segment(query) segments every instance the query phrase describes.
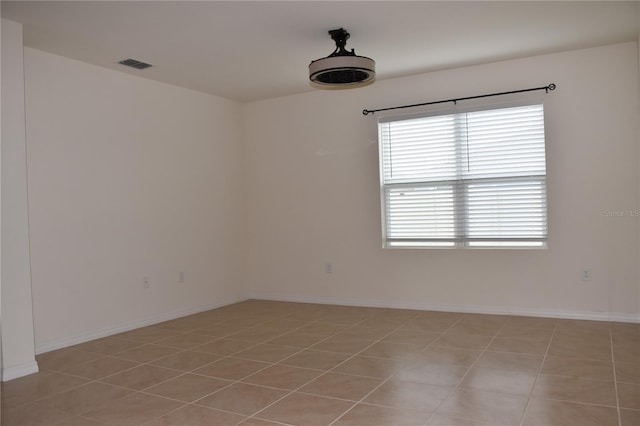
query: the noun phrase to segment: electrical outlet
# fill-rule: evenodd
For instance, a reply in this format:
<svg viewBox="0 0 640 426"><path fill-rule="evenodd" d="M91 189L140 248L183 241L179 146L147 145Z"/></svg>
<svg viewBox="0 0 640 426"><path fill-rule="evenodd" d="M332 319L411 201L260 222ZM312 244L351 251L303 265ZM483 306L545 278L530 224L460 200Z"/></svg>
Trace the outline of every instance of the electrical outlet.
<svg viewBox="0 0 640 426"><path fill-rule="evenodd" d="M179 272L178 283L183 283L185 282L185 278L184 271L181 271Z"/></svg>
<svg viewBox="0 0 640 426"><path fill-rule="evenodd" d="M149 277L145 277L147 276L143 277L143 288L148 289L150 285Z"/></svg>
<svg viewBox="0 0 640 426"><path fill-rule="evenodd" d="M590 281L592 280L592 276L591 271L590 269L582 269L581 274L581 280L584 281Z"/></svg>
<svg viewBox="0 0 640 426"><path fill-rule="evenodd" d="M327 262L325 265L325 271L327 274L331 274L335 271L333 271L333 266L331 262Z"/></svg>

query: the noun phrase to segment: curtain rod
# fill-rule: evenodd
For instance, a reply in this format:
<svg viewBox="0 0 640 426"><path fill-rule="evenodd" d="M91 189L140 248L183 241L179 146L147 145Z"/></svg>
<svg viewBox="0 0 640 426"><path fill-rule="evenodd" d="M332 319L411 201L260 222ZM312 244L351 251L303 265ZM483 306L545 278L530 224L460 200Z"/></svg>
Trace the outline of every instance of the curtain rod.
<svg viewBox="0 0 640 426"><path fill-rule="evenodd" d="M363 115L374 114L375 112L400 109L438 104L443 103L452 102L455 104L459 101L469 100L474 99L497 96L513 94L527 92L544 90L547 93L556 89L555 83L551 83L546 86L526 89L511 91L495 93L473 96L458 98L437 101L422 103L407 105L392 107L371 110L365 109L362 111Z"/></svg>

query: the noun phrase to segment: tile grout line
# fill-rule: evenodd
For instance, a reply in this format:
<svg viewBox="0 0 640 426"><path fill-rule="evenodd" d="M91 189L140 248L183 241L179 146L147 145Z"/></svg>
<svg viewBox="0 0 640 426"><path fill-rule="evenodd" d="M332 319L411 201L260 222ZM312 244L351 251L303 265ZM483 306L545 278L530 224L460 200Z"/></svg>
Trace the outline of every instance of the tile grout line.
<svg viewBox="0 0 640 426"><path fill-rule="evenodd" d="M130 391L128 395L113 400L120 400L135 394L143 394L177 402L180 404L177 408L154 418L165 416L190 405L201 407L212 408L219 411L243 416L242 422L251 418L259 419L256 415L276 403L296 392L353 403L350 408L333 420L331 424L335 423L360 404L374 392L394 377L395 373L390 374L363 397L356 401L310 393L300 392L301 388L318 379L331 373L360 377L370 377L354 374L337 372L334 370L358 356L375 359L382 359L392 361L405 359L391 355L386 358L387 353L383 351L383 356L378 355L361 355L366 351L398 330L406 330L423 331L419 329L406 328L407 323L418 317L417 313L395 325L379 338L357 352L343 355L349 355L346 359L327 370L296 366L289 367L312 370L321 372L319 376L313 378L285 394L279 399L250 415L242 414L212 407L208 407L194 404L198 401L238 383L253 384L242 381L247 378L273 366L284 365L279 363L298 354L307 350L324 353L341 353L325 349L313 349L314 346L326 341L346 331L351 330L376 318L372 314L376 310L360 312L364 315L363 319L347 324L343 321L350 321L351 315L341 315L337 311L337 318L331 319L336 312L325 313L311 320L297 320L294 315L302 315L301 311L291 311L275 317L269 317L271 311L266 310L257 316L248 311L244 315L238 314L235 318L242 319L247 316L255 321L262 317L266 323L283 321L300 322L297 326L269 338L271 340L276 339L284 335L300 330L313 324L325 324L344 328L333 330L322 339L310 345L300 348L295 352L274 362L246 359L236 356L242 352L263 345L273 345L269 340L256 342L254 338L246 341L232 336L259 329L263 324L244 325L242 329L221 336L203 335L211 338L211 340L193 347L176 347L157 344L172 337L185 336L207 327L190 328L179 330L168 328L161 329L173 332L176 336L163 337L158 340L144 341L129 340L126 336L106 336L100 339L108 339L113 338L117 341L126 341L136 345L112 354L108 354L82 349L71 349L74 351L92 353L98 358L76 364L63 371L53 370L42 370L48 374L60 374L64 376L80 378L86 382L24 403L16 404L12 409L26 407L46 400L55 398L61 394L95 383L103 384ZM192 402L187 402L148 392L151 388L190 374L213 379L219 379L214 376L209 376L194 372L199 369L223 360L225 359L238 359L256 362L265 362L266 366L234 381L226 379L221 379L229 382L227 385ZM102 380L131 370L146 365L175 371L177 375L168 379L138 390L103 382ZM68 370L90 363L110 358L124 360L136 363L134 366L100 378L94 379L67 373ZM218 356L221 358L189 370L184 370L151 364L156 361L190 351ZM147 345L152 345L171 348L177 352L141 363L123 358L119 358L119 354L140 348ZM226 355L193 350L196 348L222 339L226 339L251 343L252 345L237 352ZM478 363L484 354L488 352L509 353L524 355L533 355L516 352L490 351L489 347L507 325L503 324L498 331L470 365L454 387L449 392L429 416L428 421L433 417L435 413L449 396L457 389L465 389L460 386L468 374ZM559 325L555 324L540 365L536 374L519 424L522 425L532 402L534 390L548 357L553 340L560 329ZM609 340L612 363L618 422L618 426L622 425L621 410L618 391L618 379L616 374L613 341L613 330L609 322ZM465 318L464 313L445 330L435 334L442 336ZM436 344L438 336L419 350L422 352L431 347L440 347ZM221 320L217 318L210 326L227 323L232 324L234 319ZM580 402L576 401L566 401L581 405L614 407L606 405ZM75 414L69 410L65 412L79 418L91 419L84 414ZM387 408L396 408L391 406L365 403L369 405ZM255 385L273 389L286 390L269 386ZM197 321L203 323L208 320L199 318ZM374 331L376 327L375 322L370 328ZM277 344L274 346L289 347L289 346ZM277 331L277 324L272 327ZM402 344L405 342L388 342ZM312 331L307 334L316 334ZM447 346L452 349L456 346ZM371 378L382 379L379 377L372 377ZM287 326L283 322L281 326ZM390 320L395 317L389 316ZM276 422L285 425L286 423ZM91 409L96 410L101 407ZM267 322L266 318L270 318ZM369 340L365 338L361 340Z"/></svg>
<svg viewBox="0 0 640 426"><path fill-rule="evenodd" d="M618 426L622 426L622 421L620 404L618 390L618 386L616 370L614 350L613 347L613 330L610 323L609 329L610 345L611 357L613 372L614 388L616 401L616 405L618 421Z"/></svg>
<svg viewBox="0 0 640 426"><path fill-rule="evenodd" d="M333 420L328 426L332 426L339 420L345 416L372 394L385 384L391 380L392 375L383 380L370 391L359 400L355 402L352 406ZM376 404L371 404L371 405L388 408L387 407Z"/></svg>
<svg viewBox="0 0 640 426"><path fill-rule="evenodd" d="M358 404L364 403L364 400L393 378L394 372L384 379L368 393L359 400L354 403L350 408L331 422L328 426L332 426L336 422L342 418L355 408ZM354 355L351 359L356 356L365 351L377 343L381 342L391 334L404 328L401 327L410 320L406 320L397 327L382 337L377 341L373 343ZM365 403L373 406L392 409L399 409L396 407L390 407L378 404L370 403ZM438 338L436 338L431 342L425 344L421 351L427 348ZM378 359L387 359L393 361L396 359L377 357L371 357ZM331 371L340 366L342 363L333 368ZM367 376L363 376L353 375L357 377L369 377ZM441 335L445 333L433 333ZM349 374L343 373L333 373L336 374ZM343 361L347 362L348 360ZM360 355L363 356L367 355Z"/></svg>
<svg viewBox="0 0 640 426"><path fill-rule="evenodd" d="M245 329L241 331L232 333L232 334L219 337L215 337L209 342L191 347L185 348L181 348L159 345L155 344L158 346L168 347L174 349L178 349L176 353L165 356L149 361L145 362L133 367L95 380L100 380L117 375L123 372L129 371L135 368L145 365L177 371L183 373L169 379L159 382L137 391L142 392L153 387L183 376L187 374L193 374L204 377L213 378L217 377L194 373L194 371L207 366L229 358L240 359L243 358L234 358L234 355L267 343L265 342L256 343L238 339L237 341L240 341L248 343L254 343L253 345L230 354L224 354L212 352L197 351L196 349L200 346L206 345L223 339L234 340L227 337L246 331ZM152 363L184 352L193 352L212 355L221 357L220 359L207 363L190 370L182 370L174 368L155 365ZM298 329L295 327L294 329L284 332L272 339L274 339ZM250 329L261 326L258 324L247 328ZM228 386L236 382L228 379L222 379L222 380L234 382ZM265 361L249 360L255 362L263 362ZM264 368L257 371L253 374L263 370ZM190 334L190 332L186 332L182 334Z"/></svg>
<svg viewBox="0 0 640 426"><path fill-rule="evenodd" d="M323 369L324 373L304 383L300 386L292 390L288 393L284 395L279 399L268 405L264 407L260 410L252 414L249 418L256 418L260 419L260 417L255 417L270 407L294 393L298 390L320 377L324 376L337 367L341 365L356 356L358 352L355 354L353 354L343 361L328 370L324 370ZM348 329L355 327L360 323L366 321L366 319L364 319L353 325ZM326 340L334 335L332 335L321 341L314 344L320 343L325 340ZM280 361L281 362L294 356L295 354ZM366 347L367 348L372 345L376 343L377 341ZM365 348L359 352L366 350ZM303 351L297 352L299 353Z"/></svg>
<svg viewBox="0 0 640 426"><path fill-rule="evenodd" d="M331 422L328 426L332 426L339 420L345 416L372 394L392 379L395 373L391 373L388 377L384 379L376 386L359 400L354 403L351 407ZM352 359L359 354L365 351L374 345L382 341L391 334L401 329L403 325L411 320L405 320L399 325L388 333L375 342L363 349L352 357L349 359ZM423 350L431 344L431 342L424 345L424 347L420 350ZM388 407L376 404L370 404L379 407L390 408ZM345 363L341 363L333 368L331 371L338 367ZM387 359L385 358L378 358L381 359ZM345 360L346 363L349 360ZM339 373L333 373L336 374L341 374Z"/></svg>
<svg viewBox="0 0 640 426"><path fill-rule="evenodd" d="M457 384L452 388L442 400L429 415L426 420L424 424L426 425L431 419L435 413L449 396L454 392L475 363L481 356L483 352L481 352L476 360L469 366L467 366L467 370L459 380ZM463 315L455 321L448 327L443 331L441 332L441 336L445 334L452 329L464 319L464 315ZM439 338L433 341L423 349L423 351L428 348L433 347ZM487 344L487 348L490 345L493 339ZM498 332L503 328L501 328Z"/></svg>
<svg viewBox="0 0 640 426"><path fill-rule="evenodd" d="M43 398L37 399L18 406L24 406L50 398L52 398L62 393L93 383L99 383L118 387L136 392L140 392L140 390L132 389L104 382L102 380L134 369L145 365L149 365L160 368L164 368L175 371L183 371L166 367L156 366L151 363L177 354L191 350L190 348L179 348L156 344L168 338L165 337L161 338L157 341L143 342L125 339L116 337L117 335L107 336L97 340L113 338L117 340L123 340L133 343L139 343L139 345L111 354L107 354L81 349L74 349L73 350L95 354L100 356L98 358L77 364L65 370L44 370L54 373L60 373L69 376L88 380L87 382L52 394ZM67 371L73 368L91 363L107 357L138 363L136 365L119 371L115 373L106 375L98 378L90 378L70 373ZM145 362L134 361L118 357L119 354L151 344L167 348L176 349L176 353L158 358ZM179 331L168 328L162 328L179 333L175 336L169 338L191 333L187 331ZM210 343L222 338L214 338ZM172 378L180 377L185 374L180 374ZM73 348L72 345L69 349ZM151 325L156 326L157 324Z"/></svg>
<svg viewBox="0 0 640 426"><path fill-rule="evenodd" d="M506 319L504 324L502 325L487 344L480 352L477 358L469 365L467 370L462 376L457 383L433 411L429 417L426 422L427 423L431 420L437 411L452 394L457 391L464 380L469 373L474 367L493 342L504 328L506 324ZM464 317L462 317L453 325L446 330L443 334L447 331L454 327L458 322L461 322Z"/></svg>
<svg viewBox="0 0 640 426"><path fill-rule="evenodd" d="M236 354L263 344L267 342L258 342L253 345L231 354L227 355L217 354L213 353L212 355L221 355L221 358L188 371L182 371L182 373L167 380L155 384L139 390L133 390L133 393L138 393L151 396L158 397L178 402L182 404L181 406L162 415L150 420L150 421L170 414L187 406L192 405L198 407L203 407L209 409L213 408L195 404L196 402L201 400L220 391L222 391L238 383L242 383L241 380L258 373L276 364L272 363L267 363L267 366L237 380L233 381L226 379L220 379L230 382L229 384L219 389L190 402L186 402L164 396L157 395L146 391L151 388L189 374L193 374L201 377L219 379L213 376L206 376L208 375L194 373L194 371L222 360L232 358ZM255 326L251 326L244 330L237 331L224 336L213 336L214 338L209 342L202 344L204 345L235 335L260 326L262 324L256 324ZM209 353L194 351L195 348L203 345L198 345L192 348L175 348L180 350L174 354L163 357L141 364L142 365L149 365L156 366L150 363L184 352L191 351L201 353ZM308 324L302 324L300 326L284 332L272 338L271 340L299 329ZM249 418L247 415L225 410L215 409L220 411L245 417L239 422L242 422ZM137 367L132 367L132 368L104 377L105 378L113 376ZM293 356L307 349L303 348L289 356ZM195 330L179 332L182 334L190 334ZM111 385L129 390L132 389L121 386ZM325 340L331 337L333 335L329 335ZM160 342L167 339L162 339L157 342ZM130 395L117 399L123 399ZM255 360L250 360L248 361L259 362ZM171 370L180 371L182 370L172 369ZM165 367L155 366L161 368L167 368ZM226 320L219 323L227 322ZM286 319L286 316L281 317ZM233 358L236 359L242 359L240 358ZM91 417L86 417L91 419Z"/></svg>
<svg viewBox="0 0 640 426"><path fill-rule="evenodd" d="M338 331L335 331L320 341L316 342L309 346L302 348L296 352L278 361L279 362L283 361L290 357L292 357L301 352L307 350L313 350L319 352L324 352L333 353L333 351L329 351L316 349L312 349L312 346L316 345L347 330L355 327L359 324L366 320L365 318L357 323L353 324ZM373 345L381 341L390 334L397 330L402 329L402 325L407 323L406 322L410 320L405 320L402 324L398 325L395 329L390 329L388 333L387 333L377 340L372 342L371 344L364 348L360 351L354 354L345 360L328 371L324 370L320 370L312 369L318 371L323 371L323 374L300 386L305 386L312 381L326 374L336 368L340 365L348 361L359 354L365 351ZM322 324L321 319L317 319L308 323L303 324L296 328L287 331L278 336L290 333L291 332L296 331L313 323L317 323ZM233 334L238 334L244 331L240 331L232 334L231 335L221 336L217 339L212 340L214 341L223 338L227 338L233 336ZM263 344L271 344L266 341L264 342L259 342L252 346L243 350L247 350L256 346ZM231 358L243 351L239 351L230 355L223 356L221 359L227 358ZM263 369L255 372L233 383L241 382L245 378L257 373L260 371L265 370ZM383 359L390 359L386 358L374 356L368 356L368 355L364 357ZM300 387L292 391L288 394L283 396L283 398L296 391L300 390ZM484 353L488 351L488 345L481 353L478 358ZM460 321L460 318L458 321L448 328L445 332L452 328L456 323ZM186 348L179 352L186 351L193 349L194 348ZM363 376L352 374L346 374L349 375L364 377L369 377L367 376ZM432 345L432 343L427 344L423 350ZM193 371L189 371L184 373L185 374L189 373L193 374ZM308 369L307 367L301 367L291 366L297 368L304 368ZM271 363L271 365L278 365L277 363ZM583 405L598 405L596 404L585 404ZM346 412L345 411L338 419L343 416ZM351 410L354 407L352 406L347 412ZM323 324L332 324L326 322ZM440 335L444 334L444 332L441 332ZM253 326L249 328L253 328L257 326ZM380 406L376 404L372 404L372 405ZM205 377L209 377L211 376L206 376L202 375ZM388 377L385 382L389 380ZM282 345L275 345L278 346L284 346ZM270 367L266 366L265 369ZM384 382L379 385L380 387ZM217 360L213 362L221 361ZM278 387L273 389L279 389ZM358 404L358 401L354 406ZM278 337L273 337L274 339ZM233 384L232 382L229 386ZM264 387L269 387L268 385ZM334 399L339 399L338 397ZM384 405L380 407L385 407ZM233 414L238 414L237 412ZM205 365L212 364L210 363ZM548 350L549 344L547 348ZM219 391L223 389L219 389ZM435 338L434 343L436 339ZM218 391L213 392L214 393ZM554 330L555 332L555 327ZM253 343L255 342L250 342ZM546 353L545 356L546 358ZM321 396L323 395L318 395ZM220 410L223 411L225 410Z"/></svg>
<svg viewBox="0 0 640 426"><path fill-rule="evenodd" d="M155 386L183 376L191 372L164 367L156 366L151 363L174 355L180 353L192 350L194 348L179 348L161 345L156 344L168 338L162 338L152 343L146 342L140 342L109 336L100 339L114 338L117 340L124 340L133 343L140 343L139 345L111 354L106 354L79 349L72 349L99 355L99 357L95 359L77 364L67 370L75 367L93 362L103 358L110 357L121 359L117 357L118 354L150 344L155 344L159 346L177 349L176 353L142 363L138 362L138 365L95 379L89 378L68 373L64 371L48 370L53 373L63 374L69 376L83 379L88 381L79 385L68 388L59 392L54 393L45 397L36 399L32 401L19 405L13 408L23 407L55 397L66 392L71 391L90 384L95 383L103 384L131 391L131 393L120 398L117 398L113 401L123 399L133 394L138 393L157 397L160 396L143 391ZM134 369L145 365L149 365L155 367L168 369L174 371L181 371L181 374L142 389L133 389L122 386L104 382L102 380ZM170 338L182 335L190 334L190 331L179 331L168 328L163 329L177 332L176 336L171 336ZM230 358L230 355L223 355L220 359L196 368L198 369L226 358ZM206 344L225 338L221 337L211 336L214 337L210 342L204 343ZM262 343L259 343L238 352L238 353L256 346ZM93 418L85 416L88 412L77 416L80 416L92 419ZM257 325L248 327L248 329L260 326L258 323ZM224 389L235 383L231 383L220 390ZM175 400L184 404L188 404L183 401ZM232 334L236 334L247 330L243 330ZM291 331L288 331L281 334L286 334ZM166 399L174 400L170 398L162 397ZM211 376L201 375L205 377ZM219 354L211 354L214 355L221 355Z"/></svg>
<svg viewBox="0 0 640 426"><path fill-rule="evenodd" d="M209 376L199 373L195 373L195 371L225 359L236 359L245 360L240 358L235 358L234 355L267 343L267 341L255 343L254 345L228 355L224 355L219 359L210 363L205 364L192 370L187 371L180 375L162 382L152 385L137 392L139 392L147 395L160 396L146 391L151 388L179 377L189 374L195 375L202 377L229 381L230 383L223 387L201 397L193 401L185 403L184 401L174 400L186 404L170 412L166 413L156 418L162 417L189 405L222 411L232 414L244 416L245 418L241 420L241 423L252 416L231 411L196 404L198 402L214 394L229 388L234 385L240 383L251 385L251 383L242 382L242 380L259 373L277 364L254 360L246 360L252 362L264 362L268 365L236 380L230 380L213 376ZM300 326L282 333L269 340L272 340L284 335L295 331L307 325L307 323ZM304 347L279 361L284 360L308 349L308 347ZM313 344L321 342L333 336L332 333L325 338ZM244 332L247 330L243 330L232 334L226 336L230 336ZM229 337L222 337L211 342L213 342ZM260 324L248 328L260 327ZM163 397L168 399L175 400L171 398ZM281 390L277 388L271 388L275 389Z"/></svg>
<svg viewBox="0 0 640 426"><path fill-rule="evenodd" d="M229 388L234 385L239 383L256 386L261 386L241 381L247 378L259 373L269 368L281 364L277 364L309 349L313 345L320 343L330 338L339 333L340 332L335 332L326 336L325 338L313 343L306 347L298 348L299 350L287 356L276 362L272 362L264 368L255 371L234 381L228 385L193 401L190 404L202 407L202 405L196 405L197 402L214 394ZM263 344L270 344L266 342L261 342L230 355L228 355L222 359L232 358L236 359L245 360L242 358L234 358L233 355L237 354ZM298 327L281 334L269 340L275 339L281 336L297 330L313 323L317 323L317 319L303 324ZM280 398L267 406L251 415L241 414L249 418L272 405L291 394L294 390L284 395ZM300 387L304 386L317 378L317 376L300 386ZM201 376L215 378L215 376L208 376L196 373L191 373ZM198 368L198 369L214 363L221 360L217 360L204 366ZM285 390L284 389L269 387L270 389ZM247 360L254 362L263 362L265 361ZM351 328L357 324L344 328L346 329ZM289 347L284 345L274 345L277 346ZM229 412L235 414L239 414L241 413ZM299 367L290 366L294 368L301 368Z"/></svg>
<svg viewBox="0 0 640 426"><path fill-rule="evenodd" d="M371 344L357 352L353 354L343 361L339 363L319 376L310 380L302 385L291 391L278 400L264 407L260 410L249 417L254 418L260 419L259 414L275 404L291 395L300 389L318 378L330 373L334 371L336 368L352 359L362 352L366 350L370 347L379 342L393 332L400 328L400 326L396 327L398 328L392 329L377 340L372 342ZM332 423L337 420L352 409L359 402L355 402L349 409L334 419ZM364 319L358 323L354 324L349 328L353 328L359 324L367 320L368 319ZM384 381L386 382L389 378ZM383 385L381 383L379 386ZM316 395L321 397L321 395Z"/></svg>
<svg viewBox="0 0 640 426"><path fill-rule="evenodd" d="M519 426L523 426L523 423L530 405L537 382L539 377L542 373L544 366L546 360L557 329L559 328L556 322L553 330L546 349L541 363L536 375L528 397L527 402L524 409L520 419Z"/></svg>
<svg viewBox="0 0 640 426"><path fill-rule="evenodd" d="M489 348L495 339L499 338L498 336L507 325L505 320L505 322L491 339L487 345L480 352L477 358L467 368L467 370L463 376L459 379L458 383L454 386L452 391L443 399L433 412L427 421L427 424L449 396L458 389L468 389L466 388L461 388L460 386L469 372L473 369L485 353L489 352L504 353L518 355L538 356L534 354L516 352L494 351L489 350ZM510 393L494 392L502 395L519 396ZM552 334L547 345L547 352L551 344ZM530 396L535 386L535 379L531 389ZM544 356L539 368L540 370L544 362ZM522 415L523 418L526 410L526 405ZM527 398L527 407L530 400ZM460 349L470 350L471 349L459 348ZM556 327L554 324L554 332ZM447 331L453 327L452 325ZM520 370L512 370L517 372ZM492 369L496 369L493 366ZM546 357L546 350L545 355Z"/></svg>
<svg viewBox="0 0 640 426"><path fill-rule="evenodd" d="M486 351L493 341L504 327L503 324L486 346L480 353L476 359L468 366L466 371L458 381L457 383L436 407L426 420L425 425L428 424L431 419L442 405L452 393L456 391L466 376ZM464 314L459 319L441 333L443 335L452 329L464 319ZM437 339L427 346L428 347L435 345ZM462 348L455 348L458 349L464 349Z"/></svg>

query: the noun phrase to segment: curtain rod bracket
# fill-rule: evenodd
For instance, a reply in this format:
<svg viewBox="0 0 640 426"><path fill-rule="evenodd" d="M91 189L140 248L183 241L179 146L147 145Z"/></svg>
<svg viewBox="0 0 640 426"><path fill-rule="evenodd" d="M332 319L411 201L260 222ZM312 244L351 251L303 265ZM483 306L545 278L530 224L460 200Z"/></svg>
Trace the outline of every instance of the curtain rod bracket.
<svg viewBox="0 0 640 426"><path fill-rule="evenodd" d="M367 109L362 110L363 115L375 114L375 112L423 106L452 102L456 105L458 101L505 95L528 92L544 90L547 94L551 91L555 90L557 86L553 83L548 84L547 86L525 89L480 95L467 97L450 99L430 102L415 104L392 107L371 110Z"/></svg>

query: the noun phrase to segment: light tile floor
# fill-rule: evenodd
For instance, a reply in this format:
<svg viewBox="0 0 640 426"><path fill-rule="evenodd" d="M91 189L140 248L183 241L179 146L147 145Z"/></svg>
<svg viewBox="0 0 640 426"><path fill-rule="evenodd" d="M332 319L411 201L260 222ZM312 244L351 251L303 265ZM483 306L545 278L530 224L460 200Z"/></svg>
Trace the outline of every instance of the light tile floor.
<svg viewBox="0 0 640 426"><path fill-rule="evenodd" d="M276 425L511 425L640 426L640 324L630 324L539 318L317 305L252 300L39 355L40 373L2 384L2 425L112 425L228 425L261 426Z"/></svg>

